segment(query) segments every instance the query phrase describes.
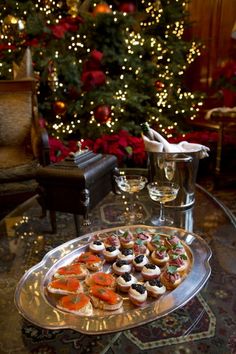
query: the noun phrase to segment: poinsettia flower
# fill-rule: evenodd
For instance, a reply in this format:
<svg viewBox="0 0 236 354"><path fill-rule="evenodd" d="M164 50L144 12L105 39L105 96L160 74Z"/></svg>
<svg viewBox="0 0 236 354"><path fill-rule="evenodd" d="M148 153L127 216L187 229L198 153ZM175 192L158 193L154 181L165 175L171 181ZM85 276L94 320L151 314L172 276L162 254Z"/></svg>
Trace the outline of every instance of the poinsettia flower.
<svg viewBox="0 0 236 354"><path fill-rule="evenodd" d="M103 57L103 53L95 49L91 51L88 59L84 62L83 67L83 72L94 71L101 70L101 66L102 66L101 62Z"/></svg>
<svg viewBox="0 0 236 354"><path fill-rule="evenodd" d="M196 131L187 133L183 135L180 135L174 138L170 138L169 141L171 143L178 143L182 141L187 141L190 143L196 143L208 146L212 143L217 143L218 139L218 132L206 131L208 130L204 131Z"/></svg>
<svg viewBox="0 0 236 354"><path fill-rule="evenodd" d="M95 153L110 154L115 155L117 158L119 166L125 166L129 164L137 166L143 166L146 161L146 153L144 149L144 144L142 138L133 136L125 130L122 130L116 134L104 134L100 137L94 140L90 139L85 139L81 141L81 145L82 149L87 148ZM74 140L69 141L66 143L64 143L58 139L54 138L50 138L50 145L51 149L50 153L52 162L56 162L60 161L70 154L70 152L74 152L78 150L78 141Z"/></svg>
<svg viewBox="0 0 236 354"><path fill-rule="evenodd" d="M93 151L94 143L95 142L91 139L86 139L81 142L81 148L83 149L87 149L88 147L88 149Z"/></svg>
<svg viewBox="0 0 236 354"><path fill-rule="evenodd" d="M54 163L62 160L69 155L70 150L64 145L62 141L54 137L49 137L50 156L50 161Z"/></svg>

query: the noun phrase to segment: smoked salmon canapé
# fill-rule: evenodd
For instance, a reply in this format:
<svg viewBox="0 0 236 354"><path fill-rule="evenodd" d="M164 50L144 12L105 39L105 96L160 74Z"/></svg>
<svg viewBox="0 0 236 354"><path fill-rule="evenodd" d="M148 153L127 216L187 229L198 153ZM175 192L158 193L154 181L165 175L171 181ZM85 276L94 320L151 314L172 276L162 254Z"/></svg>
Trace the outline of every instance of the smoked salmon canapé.
<svg viewBox="0 0 236 354"><path fill-rule="evenodd" d="M58 308L65 311L75 313L73 314L84 316L91 316L93 313L93 307L89 297L85 294L83 293L79 293L81 294L74 294L66 295L60 298L57 305Z"/></svg>
<svg viewBox="0 0 236 354"><path fill-rule="evenodd" d="M74 277L67 277L63 278L55 279L48 283L47 288L47 289L50 293L61 294L77 294L83 292L83 287L79 279Z"/></svg>
<svg viewBox="0 0 236 354"><path fill-rule="evenodd" d="M115 277L111 274L102 272L97 272L87 277L85 281L86 285L89 286L98 285L110 288L114 290L116 286L116 281Z"/></svg>
<svg viewBox="0 0 236 354"><path fill-rule="evenodd" d="M54 278L77 277L75 278L81 279L85 279L86 277L89 273L85 264L75 263L74 264L70 264L63 267L57 269L54 275Z"/></svg>
<svg viewBox="0 0 236 354"><path fill-rule="evenodd" d="M103 266L104 262L98 255L93 254L93 253L88 251L88 252L81 253L80 256L75 259L73 263L84 263L86 266L88 270L95 271L101 270Z"/></svg>
<svg viewBox="0 0 236 354"><path fill-rule="evenodd" d="M120 309L123 304L123 298L118 294L111 289L107 287L105 287L98 285L94 285L90 287L89 293L92 303L95 308L98 308L103 310L114 311Z"/></svg>

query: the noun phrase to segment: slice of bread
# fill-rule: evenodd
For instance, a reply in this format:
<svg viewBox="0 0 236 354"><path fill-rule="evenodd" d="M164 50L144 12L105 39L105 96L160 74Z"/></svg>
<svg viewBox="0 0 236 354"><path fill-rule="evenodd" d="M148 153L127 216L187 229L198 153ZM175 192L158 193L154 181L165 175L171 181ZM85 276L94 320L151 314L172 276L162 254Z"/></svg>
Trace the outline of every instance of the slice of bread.
<svg viewBox="0 0 236 354"><path fill-rule="evenodd" d="M94 271L98 271L102 269L103 268L104 260L101 260L97 262L92 263L94 262L90 262L86 263L86 266L88 270Z"/></svg>
<svg viewBox="0 0 236 354"><path fill-rule="evenodd" d="M90 295L91 300L94 307L102 310L109 311L115 311L119 309L120 309L123 304L123 298L120 296L119 298L121 299L115 304L110 304L94 296Z"/></svg>

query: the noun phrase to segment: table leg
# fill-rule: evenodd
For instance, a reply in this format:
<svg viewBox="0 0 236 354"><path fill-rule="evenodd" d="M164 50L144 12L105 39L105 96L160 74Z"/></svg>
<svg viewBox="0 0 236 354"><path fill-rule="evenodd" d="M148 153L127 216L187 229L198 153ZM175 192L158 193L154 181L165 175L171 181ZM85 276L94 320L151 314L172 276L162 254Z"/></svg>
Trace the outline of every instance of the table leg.
<svg viewBox="0 0 236 354"><path fill-rule="evenodd" d="M221 169L221 161L222 153L223 137L223 125L224 124L220 123L219 134L217 145L217 149L216 164L215 172L217 177L220 173Z"/></svg>
<svg viewBox="0 0 236 354"><path fill-rule="evenodd" d="M76 231L76 235L79 236L80 236L80 224L79 215L77 214L73 214L74 218L75 227Z"/></svg>

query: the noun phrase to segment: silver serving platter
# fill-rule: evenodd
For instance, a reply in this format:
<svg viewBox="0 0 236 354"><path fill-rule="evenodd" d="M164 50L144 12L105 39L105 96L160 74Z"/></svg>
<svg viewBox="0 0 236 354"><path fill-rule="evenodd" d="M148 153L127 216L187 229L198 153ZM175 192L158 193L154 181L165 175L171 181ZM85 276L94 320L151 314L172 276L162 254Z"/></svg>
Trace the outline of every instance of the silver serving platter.
<svg viewBox="0 0 236 354"><path fill-rule="evenodd" d="M182 229L167 227L157 227L142 225L135 225L131 226L105 229L90 233L65 243L52 250L45 255L41 262L37 264L26 272L18 284L15 293L15 303L18 310L26 319L38 326L49 329L61 329L66 328L71 329L88 334L110 333L135 327L152 321L162 317L183 306L200 291L210 276L211 271L209 260L212 254L211 250L207 244L202 238L195 234ZM101 235L105 233L118 232L121 230L133 230L141 227L144 231L150 230L169 235L177 235L189 249L191 254L191 268L187 276L177 288L161 296L159 299L150 301L143 307L139 307L129 306L117 313L103 312L96 312L91 316L80 316L59 310L47 294L45 288L56 269L69 263L82 252L87 249L88 245L96 234Z"/></svg>

